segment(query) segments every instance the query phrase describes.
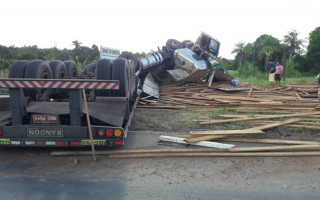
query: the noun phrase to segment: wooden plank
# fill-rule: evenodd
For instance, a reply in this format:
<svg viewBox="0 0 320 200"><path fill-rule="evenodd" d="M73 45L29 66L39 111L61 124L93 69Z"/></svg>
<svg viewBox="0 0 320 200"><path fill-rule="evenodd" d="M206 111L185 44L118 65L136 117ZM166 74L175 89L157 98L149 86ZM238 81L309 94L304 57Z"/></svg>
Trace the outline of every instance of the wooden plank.
<svg viewBox="0 0 320 200"><path fill-rule="evenodd" d="M299 99L299 100L303 100L302 99L297 92L296 95Z"/></svg>
<svg viewBox="0 0 320 200"><path fill-rule="evenodd" d="M298 150L300 151L314 149L320 149L320 144L315 145L311 145L307 144L309 145L297 145L275 146L257 147L244 147L232 148L228 149L228 151L233 152L250 152L255 151L253 152L262 151L277 151L294 150Z"/></svg>
<svg viewBox="0 0 320 200"><path fill-rule="evenodd" d="M305 125L286 125L289 127L295 128L310 129L320 129L320 126Z"/></svg>
<svg viewBox="0 0 320 200"><path fill-rule="evenodd" d="M266 117L262 117L248 118L232 119L220 120L213 120L203 121L199 123L204 125L209 124L215 124L220 123L233 122L248 121L252 120L265 119L275 118L290 117L303 116L316 115L320 114L320 112L306 112L302 113L286 114L281 115L277 115L270 117L271 116Z"/></svg>
<svg viewBox="0 0 320 200"><path fill-rule="evenodd" d="M305 145L320 145L320 142L307 141L289 140L270 139L265 139L247 138L222 138L221 140L229 142L240 142L255 143L259 143L276 144L288 144Z"/></svg>
<svg viewBox="0 0 320 200"><path fill-rule="evenodd" d="M203 141L207 141L211 140L218 139L226 137L227 136L219 135L221 136L217 135L206 135L208 136L204 136L189 138L188 138L184 140L188 143L193 143Z"/></svg>
<svg viewBox="0 0 320 200"><path fill-rule="evenodd" d="M238 100L247 101L253 101L260 102L264 102L268 101L265 99L257 98L247 97L239 96L233 95L235 96L227 95L229 96L219 95L205 95L205 97L213 99L220 99L235 100L240 101ZM269 101L275 103L271 100L269 100Z"/></svg>
<svg viewBox="0 0 320 200"><path fill-rule="evenodd" d="M143 149L123 150L112 150L100 151L96 151L97 156L98 155L105 155L124 154L135 154L154 153L183 153L202 152L216 152L216 150L209 148L197 148L199 149L187 148L184 149L180 148L161 149L163 148L160 149ZM54 151L49 155L54 156L88 156L92 155L92 151Z"/></svg>
<svg viewBox="0 0 320 200"><path fill-rule="evenodd" d="M96 161L96 156L94 144L93 140L92 131L91 125L90 121L89 112L86 96L85 89L82 89L82 93L84 102L84 107L86 115L87 122L88 128L90 139L91 146L93 158L94 161Z"/></svg>
<svg viewBox="0 0 320 200"><path fill-rule="evenodd" d="M248 97L250 97L254 86L253 82L250 89L250 90L247 96Z"/></svg>
<svg viewBox="0 0 320 200"><path fill-rule="evenodd" d="M253 129L265 130L268 129L284 125L293 123L298 121L301 119L288 119L288 120L277 122L265 125L259 126L252 128Z"/></svg>
<svg viewBox="0 0 320 200"><path fill-rule="evenodd" d="M201 142L190 143L193 145L208 147L214 148L225 149L231 148L235 145L229 144L225 144L214 142L205 141L201 141ZM188 144L188 143L184 141L184 138L180 138L176 137L168 136L161 135L159 138L163 141L176 142L174 143Z"/></svg>
<svg viewBox="0 0 320 200"><path fill-rule="evenodd" d="M250 128L252 129L236 130L219 130L201 131L190 131L190 134L193 135L234 135L251 134L260 134L265 133L261 130L255 129Z"/></svg>
<svg viewBox="0 0 320 200"><path fill-rule="evenodd" d="M110 155L109 158L117 159L124 158L156 158L177 157L287 157L291 156L295 157L300 156L320 156L320 151L309 151L307 152L238 152L240 153L234 152L211 152L205 153L207 152L201 153L157 153L135 154L120 154Z"/></svg>
<svg viewBox="0 0 320 200"><path fill-rule="evenodd" d="M143 106L139 105L139 106L136 107L139 108L144 108L159 109L175 109L179 110L182 109L186 109L186 106Z"/></svg>

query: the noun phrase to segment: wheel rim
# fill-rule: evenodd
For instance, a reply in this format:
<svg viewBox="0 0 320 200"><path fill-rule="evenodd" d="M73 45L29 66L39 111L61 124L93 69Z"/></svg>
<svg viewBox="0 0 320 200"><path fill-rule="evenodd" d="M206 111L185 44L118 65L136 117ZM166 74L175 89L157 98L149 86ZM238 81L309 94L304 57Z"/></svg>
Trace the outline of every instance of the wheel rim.
<svg viewBox="0 0 320 200"><path fill-rule="evenodd" d="M50 79L50 74L49 73L45 71L45 72L42 73L41 79Z"/></svg>

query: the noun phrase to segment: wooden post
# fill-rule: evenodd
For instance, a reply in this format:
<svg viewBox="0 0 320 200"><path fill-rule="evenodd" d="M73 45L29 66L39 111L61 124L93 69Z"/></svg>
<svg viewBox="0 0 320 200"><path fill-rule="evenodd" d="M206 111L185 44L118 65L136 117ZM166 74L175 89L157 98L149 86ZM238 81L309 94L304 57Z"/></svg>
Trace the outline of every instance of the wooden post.
<svg viewBox="0 0 320 200"><path fill-rule="evenodd" d="M89 112L87 102L85 91L85 89L82 89L83 99L84 103L84 107L86 115L87 122L88 126L89 133L91 146L92 150L93 160L96 161L96 156L94 144L93 139L91 125L89 116Z"/></svg>

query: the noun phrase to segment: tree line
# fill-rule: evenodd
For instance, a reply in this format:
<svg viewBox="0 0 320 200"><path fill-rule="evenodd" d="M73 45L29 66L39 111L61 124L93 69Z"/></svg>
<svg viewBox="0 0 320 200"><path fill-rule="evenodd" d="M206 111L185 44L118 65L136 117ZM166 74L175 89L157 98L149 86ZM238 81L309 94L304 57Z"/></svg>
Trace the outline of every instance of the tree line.
<svg viewBox="0 0 320 200"><path fill-rule="evenodd" d="M269 60L278 61L285 66L285 72L287 76L312 75L320 73L320 27L318 27L310 33L308 40L299 39L299 33L294 30L289 31L281 40L270 35L264 34L260 36L252 43L248 43L241 41L235 44L235 47L232 52L236 57L233 59L227 59L220 56L219 59L221 66L229 70L237 70L241 76L254 76L258 73L262 73L267 71L267 61ZM45 60L72 60L76 62L77 66L81 69L86 65L90 63L95 63L99 60L100 54L98 46L94 44L90 47L83 46L81 42L77 40L72 42L75 48L71 49L43 48L39 48L35 45L31 46L18 47L12 46L7 47L0 44L0 70L2 71L9 68L14 61L19 60L34 60L38 59ZM145 53L134 53L138 57L145 55Z"/></svg>
<svg viewBox="0 0 320 200"><path fill-rule="evenodd" d="M14 61L19 60L38 60L36 59L45 60L63 60L61 61L71 60L75 61L78 67L81 68L87 64L97 62L100 56L100 54L98 46L94 44L90 49L90 47L82 46L78 40L76 40L71 43L74 45L74 49L67 49L65 48L60 50L55 47L51 48L38 48L36 45L32 46L17 47L13 46L5 47L7 46L0 45L0 70L4 70L10 67Z"/></svg>
<svg viewBox="0 0 320 200"><path fill-rule="evenodd" d="M256 73L262 72L267 72L267 60L278 61L287 68L286 69L285 73L293 77L301 75L312 75L320 73L320 27L318 27L309 34L309 39L299 39L299 33L295 30L289 31L281 40L270 35L265 34L260 36L252 43L248 43L241 41L235 44L235 46L232 52L235 56L234 60L230 60L223 58L219 58L220 62L222 66L232 70L238 70L240 76L255 76Z"/></svg>

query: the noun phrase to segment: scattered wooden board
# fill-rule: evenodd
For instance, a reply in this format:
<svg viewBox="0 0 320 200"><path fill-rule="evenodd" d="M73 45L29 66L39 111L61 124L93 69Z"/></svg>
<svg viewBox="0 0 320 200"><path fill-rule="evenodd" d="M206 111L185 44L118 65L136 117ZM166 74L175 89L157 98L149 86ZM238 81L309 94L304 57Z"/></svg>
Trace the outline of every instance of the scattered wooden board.
<svg viewBox="0 0 320 200"><path fill-rule="evenodd" d="M229 144L224 144L216 142L202 141L199 142L191 143L190 144L200 146L215 148L224 149L232 148L235 145ZM160 136L160 140L165 141L179 143L184 144L188 144L183 138L174 137L170 136L166 136L162 135Z"/></svg>
<svg viewBox="0 0 320 200"><path fill-rule="evenodd" d="M261 130L255 129L247 129L243 130L221 130L203 131L190 131L190 134L193 135L235 135L252 134L260 134L265 133Z"/></svg>
<svg viewBox="0 0 320 200"><path fill-rule="evenodd" d="M319 115L320 113L320 112L306 112L302 113L287 114L271 116L264 117L246 118L234 119L216 120L211 120L199 122L199 123L204 125L209 124L215 124L219 123L234 122L246 121L257 120L263 119L278 118L284 118L293 117L302 116Z"/></svg>
<svg viewBox="0 0 320 200"><path fill-rule="evenodd" d="M298 150L300 151L305 150L316 149L320 149L320 144L313 145L307 144L309 145L295 145L279 146L275 146L257 147L241 147L228 149L228 151L233 152L250 152L255 151L253 152L262 151L277 151L294 150Z"/></svg>
<svg viewBox="0 0 320 200"><path fill-rule="evenodd" d="M156 153L134 154L118 154L110 155L109 158L117 159L124 158L156 158L177 157L282 157L295 156L293 157L302 156L320 156L320 151L309 151L307 152L238 152L240 153L234 152L216 152L194 153Z"/></svg>

